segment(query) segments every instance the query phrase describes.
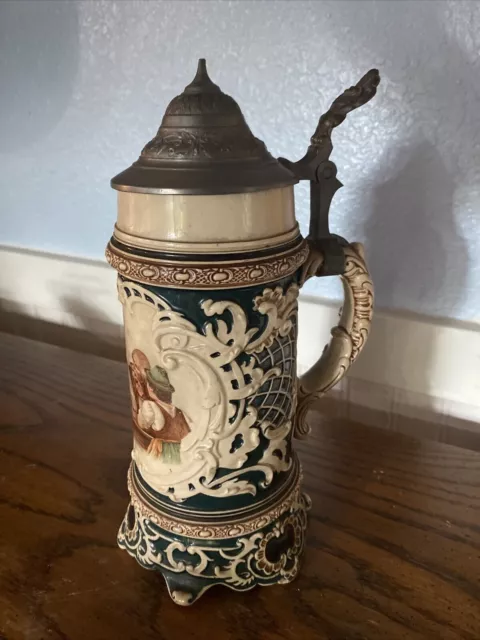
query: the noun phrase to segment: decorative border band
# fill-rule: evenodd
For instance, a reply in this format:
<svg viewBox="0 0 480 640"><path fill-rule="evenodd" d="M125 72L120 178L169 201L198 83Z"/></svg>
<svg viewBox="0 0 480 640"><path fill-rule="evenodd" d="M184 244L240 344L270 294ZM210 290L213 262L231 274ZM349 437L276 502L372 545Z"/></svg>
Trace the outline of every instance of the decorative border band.
<svg viewBox="0 0 480 640"><path fill-rule="evenodd" d="M120 250L111 243L107 247L106 258L110 265L118 271L121 275L146 284L167 287L194 289L236 288L271 282L293 274L305 261L309 251L307 243L303 240L295 247L287 251L271 256L240 261L218 262L174 262L170 260L154 260L131 255Z"/></svg>
<svg viewBox="0 0 480 640"><path fill-rule="evenodd" d="M219 539L232 538L254 532L268 525L288 510L294 503L300 499L302 477L300 473L294 486L285 498L268 511L258 514L250 519L236 522L216 524L187 521L170 517L164 513L152 510L139 496L134 486L133 473L133 465L131 464L128 474L128 488L131 498L131 502L137 512L157 525L164 530L174 534L200 539Z"/></svg>

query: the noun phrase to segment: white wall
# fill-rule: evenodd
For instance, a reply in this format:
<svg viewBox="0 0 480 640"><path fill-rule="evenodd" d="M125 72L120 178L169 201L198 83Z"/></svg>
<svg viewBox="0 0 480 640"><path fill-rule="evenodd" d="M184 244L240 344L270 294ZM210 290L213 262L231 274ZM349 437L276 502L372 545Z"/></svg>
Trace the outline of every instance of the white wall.
<svg viewBox="0 0 480 640"><path fill-rule="evenodd" d="M404 417L417 418L422 424L413 424L419 435L448 441L447 426L480 433L480 381L478 374L480 359L480 332L477 325L458 322L432 322L415 314L377 311L374 317L371 334L363 352L346 377L329 395L342 400L336 407L351 418L384 427L412 433L410 420L405 424ZM0 278L0 309L16 312L51 323L85 330L103 340L117 345L123 343L123 329L121 306L117 299L115 282L117 274L103 261L77 259L30 250L9 249L0 245L0 274L9 274L7 278ZM338 321L337 304L303 295L300 299L299 311L298 370L303 373L320 355L333 327Z"/></svg>
<svg viewBox="0 0 480 640"><path fill-rule="evenodd" d="M206 56L213 80L238 100L255 134L265 140L272 153L296 159L303 152L320 113L336 95L375 65L383 77L378 97L350 117L335 134L335 159L345 188L335 197L334 229L351 239L365 240L376 283L378 306L476 322L480 321L480 220L480 128L477 116L480 96L480 2L345 1L281 2L168 1L4 1L0 2L0 178L1 208L0 243L100 259L115 218L115 198L108 179L136 158L143 144L154 134L167 103L192 78L198 57ZM331 297L337 295L334 283L312 283L306 292ZM299 190L298 214L305 230L308 210L305 188Z"/></svg>

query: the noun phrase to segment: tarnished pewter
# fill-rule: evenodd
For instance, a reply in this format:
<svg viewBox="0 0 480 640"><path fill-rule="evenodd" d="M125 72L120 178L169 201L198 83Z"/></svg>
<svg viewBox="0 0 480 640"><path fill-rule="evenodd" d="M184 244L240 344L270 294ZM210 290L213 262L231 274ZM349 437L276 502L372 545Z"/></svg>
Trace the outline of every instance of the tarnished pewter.
<svg viewBox="0 0 480 640"><path fill-rule="evenodd" d="M112 187L119 190L159 194L217 194L255 191L295 184L297 180L292 173L271 156L263 142L254 136L248 126L236 101L213 83L207 72L205 59L200 59L195 79L185 88L183 93L173 99L168 106L157 134L144 148L138 160L129 168L113 178L111 182Z"/></svg>
<svg viewBox="0 0 480 640"><path fill-rule="evenodd" d="M324 257L316 275L322 276L343 274L345 267L344 248L349 243L339 236L329 233L329 213L331 202L337 190L343 186L337 176L337 167L329 158L333 149L331 136L333 129L342 123L349 112L365 104L375 96L380 79L378 70L372 69L364 75L356 85L351 87L334 100L329 110L321 116L306 153L301 160L294 162L279 157L280 162L300 180L310 180L310 225L307 240L312 248L312 253L315 251Z"/></svg>

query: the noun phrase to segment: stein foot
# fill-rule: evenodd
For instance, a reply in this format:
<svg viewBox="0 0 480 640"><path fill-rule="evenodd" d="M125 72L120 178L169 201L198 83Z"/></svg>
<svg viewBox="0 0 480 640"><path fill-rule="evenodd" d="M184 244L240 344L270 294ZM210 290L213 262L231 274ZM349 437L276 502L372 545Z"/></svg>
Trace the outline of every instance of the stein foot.
<svg viewBox="0 0 480 640"><path fill-rule="evenodd" d="M169 593L175 603L185 607L193 604L206 590L216 585L223 585L235 591L247 591L258 585L263 586L289 583L297 577L304 548L309 502L297 487L291 496L286 510L260 527L252 526L265 518L257 518L247 523L242 523L243 535L221 536L208 525L195 525L197 536L181 535L159 526L160 518L133 499L118 533L118 544L137 560L140 565L146 568L159 570L165 579ZM199 526L205 530L198 535Z"/></svg>
<svg viewBox="0 0 480 640"><path fill-rule="evenodd" d="M309 495L305 492L303 492L303 498L305 505L306 510L309 511L311 510L312 505L312 501Z"/></svg>
<svg viewBox="0 0 480 640"><path fill-rule="evenodd" d="M192 593L187 592L179 590L174 590L169 592L171 596L175 603L181 606L189 606L195 599Z"/></svg>

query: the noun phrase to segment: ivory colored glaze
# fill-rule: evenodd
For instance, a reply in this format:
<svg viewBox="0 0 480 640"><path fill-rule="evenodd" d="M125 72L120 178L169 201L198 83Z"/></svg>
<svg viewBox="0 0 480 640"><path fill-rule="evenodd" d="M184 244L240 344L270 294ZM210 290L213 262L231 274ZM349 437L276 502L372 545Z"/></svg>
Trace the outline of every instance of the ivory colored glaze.
<svg viewBox="0 0 480 640"><path fill-rule="evenodd" d="M224 245L220 249L239 250L243 251L286 242L298 234L298 226L295 218L293 188L289 187L256 192L212 196L178 195L162 195L122 192L118 192L118 219L114 235L121 241L134 246L167 251L176 248L183 252L216 251L215 245Z"/></svg>

